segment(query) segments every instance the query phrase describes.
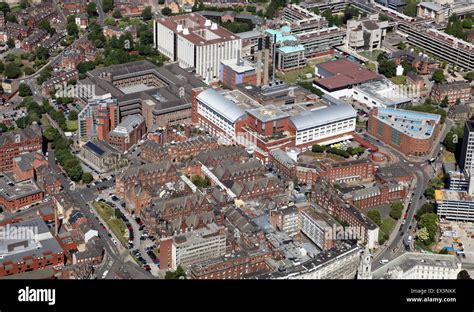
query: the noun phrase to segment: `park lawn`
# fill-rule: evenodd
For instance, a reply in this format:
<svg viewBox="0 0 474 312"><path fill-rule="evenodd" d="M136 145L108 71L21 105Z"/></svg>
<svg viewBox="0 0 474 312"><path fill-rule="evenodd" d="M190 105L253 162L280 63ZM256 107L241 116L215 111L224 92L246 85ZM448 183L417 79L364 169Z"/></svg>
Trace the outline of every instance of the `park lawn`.
<svg viewBox="0 0 474 312"><path fill-rule="evenodd" d="M48 118L47 119L46 114L43 114L41 118L41 123L44 127L48 127L50 124Z"/></svg>
<svg viewBox="0 0 474 312"><path fill-rule="evenodd" d="M325 153L315 153L311 151L308 151L303 154L317 159L328 158L338 161L344 160L348 160L347 159L341 156L329 153L323 154Z"/></svg>
<svg viewBox="0 0 474 312"><path fill-rule="evenodd" d="M66 122L66 126L68 131L73 132L77 130L78 128L78 122L76 121L67 120Z"/></svg>
<svg viewBox="0 0 474 312"><path fill-rule="evenodd" d="M399 85L405 84L406 80L406 76L400 75L402 76L395 76L390 78L391 81L396 84Z"/></svg>
<svg viewBox="0 0 474 312"><path fill-rule="evenodd" d="M389 217L389 218L382 219L382 223L380 227L380 230L388 235L390 235L390 234L394 228L395 224L396 224L396 220L393 219Z"/></svg>
<svg viewBox="0 0 474 312"><path fill-rule="evenodd" d="M379 55L384 53L384 51L382 50L374 49L376 50L368 51L363 51L359 52L360 55L368 59L373 61L377 61L377 58Z"/></svg>
<svg viewBox="0 0 474 312"><path fill-rule="evenodd" d="M298 82L298 77L299 79L300 75L304 75L309 73L314 74L314 67L307 65L306 67L299 69L286 72L279 72L277 73L277 77L290 84ZM302 80L306 80L305 76Z"/></svg>
<svg viewBox="0 0 474 312"><path fill-rule="evenodd" d="M99 214L103 220L104 220L115 235L120 241L123 245L127 245L127 240L124 235L127 233L127 229L125 223L120 219L115 218L115 213L113 209L108 205L100 201L96 201L91 204Z"/></svg>
<svg viewBox="0 0 474 312"><path fill-rule="evenodd" d="M112 231L115 235L121 242L123 245L127 245L127 240L125 236L127 231L127 229L124 223L121 219L113 218L115 219L110 219L107 223Z"/></svg>
<svg viewBox="0 0 474 312"><path fill-rule="evenodd" d="M99 214L103 220L107 222L114 214L114 212L112 208L108 205L101 202L96 201L92 203L93 206Z"/></svg>

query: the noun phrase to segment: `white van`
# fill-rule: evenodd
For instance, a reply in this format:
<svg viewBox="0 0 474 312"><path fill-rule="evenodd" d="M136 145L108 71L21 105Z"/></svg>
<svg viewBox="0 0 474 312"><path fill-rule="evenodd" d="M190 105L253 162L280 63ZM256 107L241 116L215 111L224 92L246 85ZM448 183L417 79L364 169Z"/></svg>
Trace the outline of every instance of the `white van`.
<svg viewBox="0 0 474 312"><path fill-rule="evenodd" d="M389 262L389 260L387 259L383 259L379 262L382 264L385 264Z"/></svg>

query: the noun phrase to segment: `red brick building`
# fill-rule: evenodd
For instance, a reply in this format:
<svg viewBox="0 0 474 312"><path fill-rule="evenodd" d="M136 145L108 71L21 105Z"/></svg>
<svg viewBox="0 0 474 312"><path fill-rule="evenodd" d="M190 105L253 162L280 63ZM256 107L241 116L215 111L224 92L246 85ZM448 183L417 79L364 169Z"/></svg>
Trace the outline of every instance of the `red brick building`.
<svg viewBox="0 0 474 312"><path fill-rule="evenodd" d="M267 178L269 177L265 177L254 180L241 182L239 181L233 183L231 190L237 197L238 199L245 200L253 200L267 198L271 198L277 195L280 195L285 192L285 186L275 177Z"/></svg>
<svg viewBox="0 0 474 312"><path fill-rule="evenodd" d="M136 144L145 136L146 132L146 128L145 119L140 115L130 115L125 117L119 125L113 130L109 132L108 139L108 143L113 147L119 151L123 152L127 151Z"/></svg>
<svg viewBox="0 0 474 312"><path fill-rule="evenodd" d="M42 135L41 128L36 125L31 125L23 129L8 132L0 135L0 171L9 172L13 170L13 159L23 153L28 152L40 151L42 147Z"/></svg>
<svg viewBox="0 0 474 312"><path fill-rule="evenodd" d="M353 205L345 201L325 178L320 178L313 186L313 190L311 194L311 200L316 202L321 207L327 211L330 215L341 221L346 223L355 229L359 229L363 236L363 240L369 245L369 248L374 248L378 240L378 229L377 225L364 215Z"/></svg>
<svg viewBox="0 0 474 312"><path fill-rule="evenodd" d="M28 180L20 182L16 182L3 173L0 173L0 205L6 210L10 212L15 212L19 209L26 207L34 203L41 202L43 199L43 192L36 184L33 180Z"/></svg>
<svg viewBox="0 0 474 312"><path fill-rule="evenodd" d="M21 154L13 159L13 177L17 182L31 179L35 178L35 173L38 168L43 165L47 166L48 162L41 153L35 152Z"/></svg>
<svg viewBox="0 0 474 312"><path fill-rule="evenodd" d="M0 260L0 276L5 276L42 269L54 266L63 266L65 259L64 251L55 236L50 232L48 227L42 219L38 217L16 223L5 225L3 231L15 231L24 233L19 240L4 240L2 244L6 252ZM36 233L30 230L34 228Z"/></svg>
<svg viewBox="0 0 474 312"><path fill-rule="evenodd" d="M132 189L135 185L148 186L152 186L174 181L177 181L176 169L171 161L164 161L157 163L151 163L139 166L131 167L118 174L116 178L116 192L118 197L124 198L127 189Z"/></svg>
<svg viewBox="0 0 474 312"><path fill-rule="evenodd" d="M191 266L190 269L190 279L240 279L245 278L246 275L261 272L263 273L272 271L271 267L265 260L272 258L273 254L271 251L256 250L254 251L242 251L230 256L225 256L215 259L208 260Z"/></svg>
<svg viewBox="0 0 474 312"><path fill-rule="evenodd" d="M196 156L201 152L209 151L210 152L219 148L217 138L208 136L197 136L180 142L176 142L173 144L161 144L154 141L146 141L141 147L141 154L140 156L143 161L150 162L155 162L170 159L174 162L178 162Z"/></svg>
<svg viewBox="0 0 474 312"><path fill-rule="evenodd" d="M221 181L247 181L254 180L258 178L263 176L266 170L260 161L256 159L250 159L243 163L235 163L220 165L213 169L213 172L217 178Z"/></svg>
<svg viewBox="0 0 474 312"><path fill-rule="evenodd" d="M376 185L372 187L360 189L346 194L345 199L350 203L360 209L364 209L389 203L398 200L405 198L407 192L407 188L403 184L395 183L384 183L386 184Z"/></svg>
<svg viewBox="0 0 474 312"><path fill-rule="evenodd" d="M407 155L420 156L429 154L440 131L440 115L389 108L375 108L370 112L368 123L368 132L372 135L401 152Z"/></svg>
<svg viewBox="0 0 474 312"><path fill-rule="evenodd" d="M205 227L205 225L215 222L215 218L212 205L205 196L197 193L165 200L159 199L152 200L152 204L142 209L140 215L145 224L147 229L151 235L157 235L161 237L173 236L179 233L183 233Z"/></svg>
<svg viewBox="0 0 474 312"><path fill-rule="evenodd" d="M449 105L454 105L458 99L462 102L466 102L470 99L471 95L471 88L469 82L460 81L458 82L447 83L439 84L435 84L432 89L430 95L433 100L438 103L442 102L445 97L447 97Z"/></svg>

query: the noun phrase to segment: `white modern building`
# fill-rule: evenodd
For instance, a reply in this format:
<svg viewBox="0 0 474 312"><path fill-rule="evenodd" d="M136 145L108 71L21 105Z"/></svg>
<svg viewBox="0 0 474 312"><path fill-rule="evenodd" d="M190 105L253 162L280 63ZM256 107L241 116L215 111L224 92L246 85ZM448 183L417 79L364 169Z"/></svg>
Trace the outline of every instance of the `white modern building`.
<svg viewBox="0 0 474 312"><path fill-rule="evenodd" d="M219 26L215 23L196 13L190 13L190 14L174 16L157 19L154 24L154 46L162 53L174 61L178 62L179 66L183 68L194 68L197 74L207 82L215 81L219 79L219 67L221 60L236 59L241 48L241 38L229 31Z"/></svg>
<svg viewBox="0 0 474 312"><path fill-rule="evenodd" d="M460 158L460 165L461 169L468 171L474 169L474 160L473 156L474 150L474 121L468 120L465 124Z"/></svg>
<svg viewBox="0 0 474 312"><path fill-rule="evenodd" d="M352 106L346 103L324 94L323 99L328 105L324 107L311 110L304 111L290 118L290 122L295 130L296 136L295 145L305 151L309 149L316 142L324 145L336 143L353 137L349 134L356 130L356 112Z"/></svg>
<svg viewBox="0 0 474 312"><path fill-rule="evenodd" d="M457 275L461 270L461 261L456 256L452 255L433 254L408 252L401 255L376 270L372 271L372 278L375 279L457 279Z"/></svg>
<svg viewBox="0 0 474 312"><path fill-rule="evenodd" d="M214 223L210 223L207 227L162 240L160 244L161 252L167 252L167 261L170 265L171 270L175 270L179 266L188 267L193 264L207 260L217 258L226 254L226 237L225 228ZM171 239L171 244L163 244L163 242L170 241Z"/></svg>
<svg viewBox="0 0 474 312"><path fill-rule="evenodd" d="M238 121L243 119L246 117L246 113L234 102L213 89L208 89L201 92L196 98L194 105L196 106L198 123L212 135L220 136L224 135L230 138L236 138L236 125Z"/></svg>

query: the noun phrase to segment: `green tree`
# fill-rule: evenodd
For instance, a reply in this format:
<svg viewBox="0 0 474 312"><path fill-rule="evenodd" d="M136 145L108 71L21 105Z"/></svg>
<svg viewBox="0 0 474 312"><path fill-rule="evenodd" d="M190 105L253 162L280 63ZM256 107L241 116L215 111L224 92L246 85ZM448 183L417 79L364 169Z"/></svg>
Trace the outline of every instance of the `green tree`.
<svg viewBox="0 0 474 312"><path fill-rule="evenodd" d="M51 27L49 20L45 19L38 24L38 26L39 28L44 30L48 32L50 35L54 35L56 32L56 30L55 29Z"/></svg>
<svg viewBox="0 0 474 312"><path fill-rule="evenodd" d="M14 79L19 77L22 75L22 71L21 69L16 63L10 62L5 65L4 74L7 78Z"/></svg>
<svg viewBox="0 0 474 312"><path fill-rule="evenodd" d="M457 278L458 279L470 280L472 279L469 274L466 270L462 270L458 273Z"/></svg>
<svg viewBox="0 0 474 312"><path fill-rule="evenodd" d="M406 6L403 9L403 13L406 15L410 16L415 17L417 13L417 1L415 0L410 0L406 2Z"/></svg>
<svg viewBox="0 0 474 312"><path fill-rule="evenodd" d="M115 9L113 12L112 17L116 19L120 19L122 16L122 15L119 9Z"/></svg>
<svg viewBox="0 0 474 312"><path fill-rule="evenodd" d="M172 10L170 8L166 7L162 9L161 13L165 16L170 16L172 14Z"/></svg>
<svg viewBox="0 0 474 312"><path fill-rule="evenodd" d="M35 50L36 58L40 60L47 60L49 57L49 49L45 47L41 46Z"/></svg>
<svg viewBox="0 0 474 312"><path fill-rule="evenodd" d="M433 213L426 213L421 217L420 222L420 227L422 228L426 228L429 234L429 242L434 242L436 234L437 234L439 221L437 214Z"/></svg>
<svg viewBox="0 0 474 312"><path fill-rule="evenodd" d="M391 208L390 215L392 218L397 220L401 218L403 209L403 204L399 201L395 201L397 202L392 203Z"/></svg>
<svg viewBox="0 0 474 312"><path fill-rule="evenodd" d="M71 110L68 117L70 121L76 121L78 119L78 115L77 111L73 110Z"/></svg>
<svg viewBox="0 0 474 312"><path fill-rule="evenodd" d="M396 63L392 60L384 60L380 62L379 61L378 70L379 74L381 74L388 78L390 78L396 75L396 67L397 67Z"/></svg>
<svg viewBox="0 0 474 312"><path fill-rule="evenodd" d="M183 268L179 265L178 266L175 272L171 271L166 272L165 277L165 279L186 279L186 273Z"/></svg>
<svg viewBox="0 0 474 312"><path fill-rule="evenodd" d="M15 47L15 42L13 38L11 37L10 36L7 40L7 46L11 49Z"/></svg>
<svg viewBox="0 0 474 312"><path fill-rule="evenodd" d="M107 13L113 10L114 8L114 0L103 0L102 3L102 7L104 12Z"/></svg>
<svg viewBox="0 0 474 312"><path fill-rule="evenodd" d="M417 231L417 237L420 241L424 243L428 241L429 241L430 236L426 227L423 227Z"/></svg>
<svg viewBox="0 0 474 312"><path fill-rule="evenodd" d="M321 145L316 144L312 146L312 152L317 153L321 153L325 151L326 149L326 147L325 146L321 146Z"/></svg>
<svg viewBox="0 0 474 312"><path fill-rule="evenodd" d="M22 97L32 96L33 94L31 89L27 84L23 83L22 82L19 86L18 91L19 91L19 95Z"/></svg>
<svg viewBox="0 0 474 312"><path fill-rule="evenodd" d="M152 13L151 6L147 6L143 11L141 15L141 16L144 21L148 21L152 19L153 15Z"/></svg>
<svg viewBox="0 0 474 312"><path fill-rule="evenodd" d="M377 210L371 210L369 211L368 211L367 215L373 222L379 226L382 224L382 220L380 212Z"/></svg>
<svg viewBox="0 0 474 312"><path fill-rule="evenodd" d="M97 10L96 3L94 2L90 2L89 4L88 2L87 9L87 13L89 17L96 16L97 14Z"/></svg>
<svg viewBox="0 0 474 312"><path fill-rule="evenodd" d="M66 29L67 29L67 33L70 37L71 36L77 37L79 30L77 25L74 21L74 23L68 23Z"/></svg>
<svg viewBox="0 0 474 312"><path fill-rule="evenodd" d="M440 108L441 107L445 108L448 107L449 103L448 98L446 95L441 102L440 104Z"/></svg>
<svg viewBox="0 0 474 312"><path fill-rule="evenodd" d="M444 71L440 69L438 70L437 70L433 73L432 78L435 82L439 84L440 83L445 79L444 72Z"/></svg>
<svg viewBox="0 0 474 312"><path fill-rule="evenodd" d="M470 71L472 72L468 72L465 76L465 80L466 79L469 81L473 81L474 79L474 71Z"/></svg>
<svg viewBox="0 0 474 312"><path fill-rule="evenodd" d="M429 213L434 213L435 211L433 204L429 203L424 203L416 212L417 218L420 219L424 214Z"/></svg>
<svg viewBox="0 0 474 312"><path fill-rule="evenodd" d="M21 0L20 3L20 7L23 9L27 9L25 8L29 7L29 5L28 0Z"/></svg>
<svg viewBox="0 0 474 312"><path fill-rule="evenodd" d="M93 178L92 174L91 174L88 172L84 172L82 175L81 179L83 183L88 184L92 182Z"/></svg>
<svg viewBox="0 0 474 312"><path fill-rule="evenodd" d="M16 15L11 14L13 13L8 13L5 17L5 19L7 22L16 23L18 22L15 16Z"/></svg>
<svg viewBox="0 0 474 312"><path fill-rule="evenodd" d="M2 11L5 15L11 11L9 4L5 2L0 2L0 11Z"/></svg>

